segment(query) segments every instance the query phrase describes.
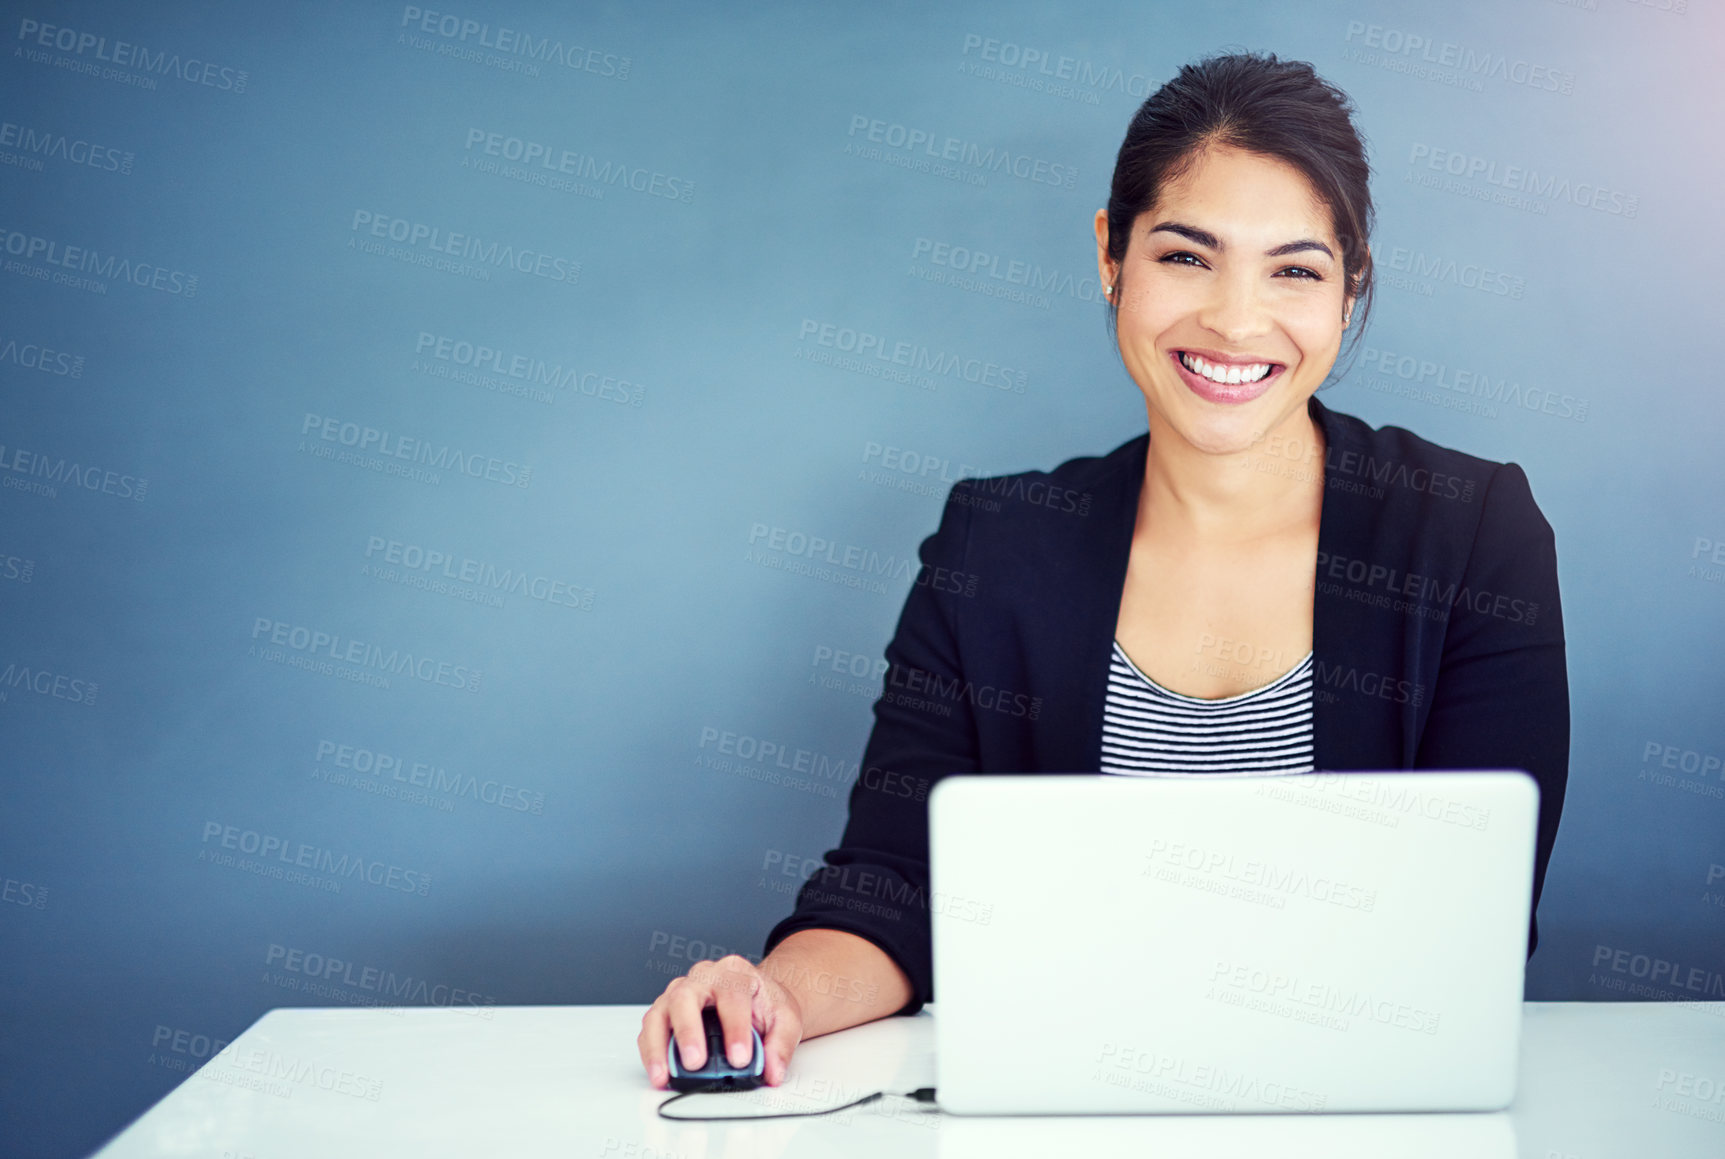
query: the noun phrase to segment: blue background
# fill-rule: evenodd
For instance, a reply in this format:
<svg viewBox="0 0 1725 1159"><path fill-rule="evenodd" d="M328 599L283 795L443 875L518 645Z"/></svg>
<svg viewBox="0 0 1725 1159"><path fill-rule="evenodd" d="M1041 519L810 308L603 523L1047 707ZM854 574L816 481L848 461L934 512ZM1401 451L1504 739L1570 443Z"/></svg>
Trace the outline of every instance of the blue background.
<svg viewBox="0 0 1725 1159"><path fill-rule="evenodd" d="M1129 114L1185 61L1231 46L1308 60L1355 99L1374 163L1380 296L1358 357L1324 397L1335 408L1525 469L1558 541L1574 713L1571 784L1527 982L1537 1000L1725 997L1725 730L1720 711L1725 589L1718 216L1721 16L1711 4L1597 2L976 4L851 7L522 3L418 17L394 4L8 4L0 71L0 773L0 1112L7 1154L70 1156L93 1150L271 1006L384 1003L644 1003L700 956L757 951L798 881L780 871L835 844L913 555L955 477L1039 468L1110 449L1144 429L1142 398L1118 364L1096 296L1091 228ZM1056 185L892 144L911 130L1045 164ZM445 465L343 461L343 423L420 441ZM777 528L872 562L807 576L765 549ZM529 257L439 269L430 231ZM910 373L844 344L907 342L959 370ZM465 19L558 44L560 61L485 48ZM725 758L726 734L776 746L824 775ZM341 664L293 647L295 627L362 645ZM569 171L510 164L531 142ZM1653 961L1701 985L1651 984ZM1490 397L1455 389L1459 370L1489 384Z"/></svg>

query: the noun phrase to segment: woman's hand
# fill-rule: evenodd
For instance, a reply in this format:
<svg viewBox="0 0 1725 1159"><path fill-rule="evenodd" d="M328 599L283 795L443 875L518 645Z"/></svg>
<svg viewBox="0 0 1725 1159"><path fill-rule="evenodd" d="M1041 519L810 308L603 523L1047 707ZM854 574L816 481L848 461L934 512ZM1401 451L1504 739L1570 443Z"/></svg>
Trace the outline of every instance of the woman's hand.
<svg viewBox="0 0 1725 1159"><path fill-rule="evenodd" d="M746 1065L753 1050L751 1027L761 1031L764 1050L764 1078L769 1086L782 1083L792 1054L802 1039L804 1020L799 998L742 956L731 954L716 961L706 960L695 963L685 976L674 978L645 1014L637 1041L642 1062L653 1087L666 1087L669 1077L668 1048L674 1034L682 1063L690 1070L705 1065L706 1051L701 1012L709 1004L717 1008L729 1061L736 1066Z"/></svg>

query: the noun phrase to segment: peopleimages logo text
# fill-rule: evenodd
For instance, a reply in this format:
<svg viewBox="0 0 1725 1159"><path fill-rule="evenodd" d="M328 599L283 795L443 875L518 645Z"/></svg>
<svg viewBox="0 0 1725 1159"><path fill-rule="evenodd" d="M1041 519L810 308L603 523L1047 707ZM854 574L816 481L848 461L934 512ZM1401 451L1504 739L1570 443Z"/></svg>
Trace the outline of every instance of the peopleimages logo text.
<svg viewBox="0 0 1725 1159"><path fill-rule="evenodd" d="M59 240L0 226L0 251L28 262L37 262L110 281L124 281L141 287L188 298L196 297L198 277L188 272L84 246L65 244Z"/></svg>
<svg viewBox="0 0 1725 1159"><path fill-rule="evenodd" d="M507 594L523 595L549 604L591 611L595 594L592 589L563 580L514 568L500 568L492 563L413 543L407 543L372 534L367 540L365 557L429 576L435 574L449 580Z"/></svg>
<svg viewBox="0 0 1725 1159"><path fill-rule="evenodd" d="M51 495L58 494L53 485L65 485L142 502L148 493L148 482L143 478L15 446L0 443L0 472L9 473L1 477L6 484L26 489L41 485ZM12 479L11 475L27 476L29 481ZM33 484L35 479L44 479L45 485Z"/></svg>
<svg viewBox="0 0 1725 1159"><path fill-rule="evenodd" d="M85 364L85 356L26 341L21 344L15 337L0 337L0 364L10 363L18 367L52 375L74 378L82 377Z"/></svg>
<svg viewBox="0 0 1725 1159"><path fill-rule="evenodd" d="M351 878L406 893L427 896L432 879L429 873L347 853L337 854L334 850L235 827L211 819L202 826L202 843L264 859L274 859L284 864L331 875L338 878Z"/></svg>
<svg viewBox="0 0 1725 1159"><path fill-rule="evenodd" d="M334 443L385 459L398 459L437 469L454 471L473 478L520 488L529 487L532 471L531 466L460 448L307 411L299 433L327 443Z"/></svg>
<svg viewBox="0 0 1725 1159"><path fill-rule="evenodd" d="M98 688L97 682L10 661L0 673L0 700L4 699L7 691L22 689L40 695L87 705L95 704Z"/></svg>
<svg viewBox="0 0 1725 1159"><path fill-rule="evenodd" d="M471 155L476 149L483 155L538 168L546 172L593 182L600 186L621 187L666 200L690 202L694 195L694 183L676 176L607 159L601 162L596 156L542 142L476 128L469 128L464 147Z"/></svg>
<svg viewBox="0 0 1725 1159"><path fill-rule="evenodd" d="M1344 41L1363 45L1387 54L1459 71L1470 76L1496 79L1533 89L1569 95L1573 93L1576 77L1571 71L1519 58L1513 59L1502 53L1432 38L1419 33L1353 20L1347 23Z"/></svg>
<svg viewBox="0 0 1725 1159"><path fill-rule="evenodd" d="M452 13L406 5L399 26L418 33L435 36L462 45L475 45L497 53L539 63L559 65L572 72L582 72L617 80L627 80L632 62L631 58L526 32L505 26L496 26Z"/></svg>
<svg viewBox="0 0 1725 1159"><path fill-rule="evenodd" d="M396 975L393 971L271 942L266 951L265 964L298 975L377 994L396 1004L420 1004L444 1007L482 1008L497 1005L494 997L442 983L431 984L427 979Z"/></svg>
<svg viewBox="0 0 1725 1159"><path fill-rule="evenodd" d="M1638 216L1639 196L1610 188L1596 182L1572 181L1569 177L1542 171L1530 165L1500 164L1496 159L1416 142L1410 146L1408 164L1415 169L1422 168L1460 179L1477 180L1504 190L1550 201L1566 201L1581 207L1627 218Z"/></svg>
<svg viewBox="0 0 1725 1159"><path fill-rule="evenodd" d="M457 338L419 331L414 346L415 355L448 363L480 373L497 374L526 384L579 393L618 405L641 406L644 399L644 385L612 375L605 375L572 363L550 361L530 355Z"/></svg>
<svg viewBox="0 0 1725 1159"><path fill-rule="evenodd" d="M482 674L478 669L395 648L388 648L328 632L265 617L257 617L250 636L254 641L329 661L396 675L406 675L425 682L476 693L480 691Z"/></svg>
<svg viewBox="0 0 1725 1159"><path fill-rule="evenodd" d="M950 136L938 136L930 130L853 113L850 120L848 136L891 149L923 154L933 160L964 166L981 172L1007 175L1034 183L1075 189L1078 172L1075 166L1040 159L1000 146L991 146Z"/></svg>
<svg viewBox="0 0 1725 1159"><path fill-rule="evenodd" d="M571 259L443 228L425 223L360 209L353 213L350 231L496 268L507 268L555 282L577 283L582 263Z"/></svg>
<svg viewBox="0 0 1725 1159"><path fill-rule="evenodd" d="M133 152L52 131L6 121L0 123L0 147L17 150L31 156L62 161L75 165L128 175L132 172L135 156Z"/></svg>
<svg viewBox="0 0 1725 1159"><path fill-rule="evenodd" d="M1025 86L1035 91L1046 91L1056 95L1066 95L1054 81L1062 81L1092 89L1115 92L1140 99L1148 96L1153 86L1152 78L1144 73L1127 74L1121 67L1101 64L1064 54L968 32L963 38L961 54L1002 68L1037 74L1042 83Z"/></svg>
<svg viewBox="0 0 1725 1159"><path fill-rule="evenodd" d="M109 41L106 37L73 28L44 23L24 17L20 22L16 40L24 44L85 57L152 75L175 78L185 82L243 94L249 77L248 71L166 51L152 51L147 47L121 40Z"/></svg>

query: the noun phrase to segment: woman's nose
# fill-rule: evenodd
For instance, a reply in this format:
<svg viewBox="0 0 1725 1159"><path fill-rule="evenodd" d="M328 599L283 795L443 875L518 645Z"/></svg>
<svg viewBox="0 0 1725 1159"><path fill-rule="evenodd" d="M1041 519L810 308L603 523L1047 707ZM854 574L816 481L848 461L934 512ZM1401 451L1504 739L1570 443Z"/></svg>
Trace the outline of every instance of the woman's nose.
<svg viewBox="0 0 1725 1159"><path fill-rule="evenodd" d="M1267 331L1269 327L1268 311L1253 278L1219 277L1212 282L1212 292L1197 317L1199 324L1215 333L1228 345L1238 345Z"/></svg>

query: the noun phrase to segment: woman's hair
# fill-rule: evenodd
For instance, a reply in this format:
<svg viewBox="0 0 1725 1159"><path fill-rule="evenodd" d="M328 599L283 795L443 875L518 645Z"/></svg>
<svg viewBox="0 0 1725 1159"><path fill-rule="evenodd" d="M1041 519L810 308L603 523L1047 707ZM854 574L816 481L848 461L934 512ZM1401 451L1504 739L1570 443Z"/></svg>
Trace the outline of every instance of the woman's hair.
<svg viewBox="0 0 1725 1159"><path fill-rule="evenodd" d="M1341 246L1345 291L1354 298L1353 341L1358 339L1370 309L1374 279L1367 245L1374 220L1365 147L1351 120L1353 106L1346 94L1317 75L1309 62L1280 60L1273 54L1237 53L1213 56L1186 65L1139 106L1117 155L1108 202L1108 253L1117 265L1123 261L1136 217L1154 205L1166 185L1186 172L1207 145L1226 145L1289 162L1304 175L1330 210L1334 232Z"/></svg>

